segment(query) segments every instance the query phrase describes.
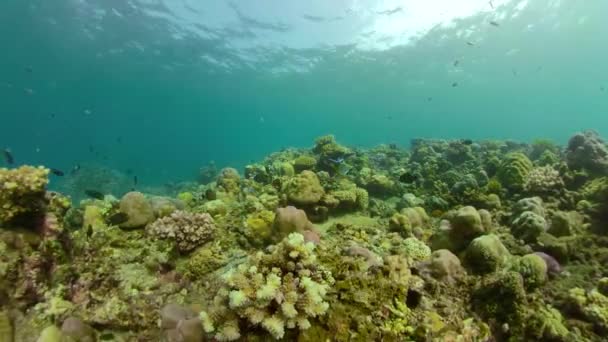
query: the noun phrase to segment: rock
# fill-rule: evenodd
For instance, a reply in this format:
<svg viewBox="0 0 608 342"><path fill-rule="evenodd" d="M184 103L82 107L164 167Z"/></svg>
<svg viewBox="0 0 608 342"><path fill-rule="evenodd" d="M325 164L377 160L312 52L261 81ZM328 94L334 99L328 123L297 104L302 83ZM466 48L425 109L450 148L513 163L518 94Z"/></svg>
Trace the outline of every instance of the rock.
<svg viewBox="0 0 608 342"><path fill-rule="evenodd" d="M122 197L119 207L121 212L127 214L129 219L125 223L120 224L120 228L129 229L140 228L155 220L154 210L143 194L139 192L129 192Z"/></svg>
<svg viewBox="0 0 608 342"><path fill-rule="evenodd" d="M313 205L319 202L325 193L323 188L320 183L319 179L314 172L305 170L290 180L286 186L285 192L289 201L297 205Z"/></svg>
<svg viewBox="0 0 608 342"><path fill-rule="evenodd" d="M442 281L447 281L448 283L452 283L463 276L465 272L458 257L448 250L446 249L441 249L433 252L431 255L430 267L431 273L435 279Z"/></svg>
<svg viewBox="0 0 608 342"><path fill-rule="evenodd" d="M466 259L467 263L475 273L483 274L493 272L506 265L511 256L509 252L497 236L493 234L489 234L476 238L471 242L466 251Z"/></svg>
<svg viewBox="0 0 608 342"><path fill-rule="evenodd" d="M61 329L62 336L64 337L70 338L75 341L82 342L92 342L96 341L95 330L81 320L81 319L74 317L68 317L63 323Z"/></svg>

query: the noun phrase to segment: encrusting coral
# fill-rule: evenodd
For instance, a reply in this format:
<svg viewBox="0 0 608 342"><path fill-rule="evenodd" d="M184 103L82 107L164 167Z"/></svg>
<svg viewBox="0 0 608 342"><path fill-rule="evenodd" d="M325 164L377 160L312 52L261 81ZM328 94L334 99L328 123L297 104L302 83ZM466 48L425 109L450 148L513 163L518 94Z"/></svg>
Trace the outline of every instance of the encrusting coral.
<svg viewBox="0 0 608 342"><path fill-rule="evenodd" d="M243 326L250 325L261 327L276 339L284 338L287 329L308 329L311 325L310 320L324 314L330 305L324 299L333 281L332 274L317 263L313 243L305 243L303 235L293 232L280 243L271 247L268 253L258 252L245 262L223 276L224 286L220 289L211 306L199 314L206 333L211 334L219 341L237 340L243 333Z"/></svg>
<svg viewBox="0 0 608 342"><path fill-rule="evenodd" d="M42 167L22 166L15 169L0 168L0 223L10 223L10 221L25 215L39 215L43 214L47 203L45 198L46 188L48 180L49 169Z"/></svg>

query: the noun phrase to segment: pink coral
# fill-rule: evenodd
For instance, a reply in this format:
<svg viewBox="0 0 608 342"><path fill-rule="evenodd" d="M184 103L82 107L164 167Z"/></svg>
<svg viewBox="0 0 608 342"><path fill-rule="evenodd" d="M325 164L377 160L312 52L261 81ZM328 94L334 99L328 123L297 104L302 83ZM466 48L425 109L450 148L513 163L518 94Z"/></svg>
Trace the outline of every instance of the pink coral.
<svg viewBox="0 0 608 342"><path fill-rule="evenodd" d="M286 207L277 209L274 224L274 230L281 238L293 232L297 232L301 233L307 230L314 230L314 227L304 211L293 206L288 206Z"/></svg>
<svg viewBox="0 0 608 342"><path fill-rule="evenodd" d="M215 231L215 224L212 217L206 213L192 213L185 211L175 211L169 216L163 217L148 225L147 230L148 234L160 239L167 239L174 240L180 252L188 252L212 239Z"/></svg>

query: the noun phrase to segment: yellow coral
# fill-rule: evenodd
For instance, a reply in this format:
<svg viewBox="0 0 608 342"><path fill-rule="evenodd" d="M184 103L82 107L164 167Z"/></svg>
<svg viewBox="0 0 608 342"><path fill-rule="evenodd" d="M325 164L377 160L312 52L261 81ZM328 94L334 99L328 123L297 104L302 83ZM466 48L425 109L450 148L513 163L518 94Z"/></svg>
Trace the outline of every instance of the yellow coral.
<svg viewBox="0 0 608 342"><path fill-rule="evenodd" d="M36 212L40 212L46 204L45 195L48 179L49 169L42 167L22 166L15 169L0 168L0 209L0 222L7 222L20 215Z"/></svg>
<svg viewBox="0 0 608 342"><path fill-rule="evenodd" d="M279 339L283 338L284 334L284 326L285 324L283 320L275 316L272 316L267 318L262 322L262 326L276 339Z"/></svg>

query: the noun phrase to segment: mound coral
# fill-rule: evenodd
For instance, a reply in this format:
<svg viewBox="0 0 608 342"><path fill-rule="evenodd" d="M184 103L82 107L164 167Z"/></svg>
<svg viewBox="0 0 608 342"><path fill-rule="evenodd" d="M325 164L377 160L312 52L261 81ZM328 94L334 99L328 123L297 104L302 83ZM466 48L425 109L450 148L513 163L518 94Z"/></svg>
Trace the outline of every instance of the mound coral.
<svg viewBox="0 0 608 342"><path fill-rule="evenodd" d="M310 319L325 314L330 305L325 300L325 295L334 281L330 273L317 263L313 243L305 243L302 234L292 233L279 244L270 249L268 253L259 252L251 257L244 263L224 275L224 285L215 297L213 305L199 314L205 331L219 341L229 341L238 339L241 335L241 326L247 324L260 327L276 339L284 338L287 329L297 328L304 330L311 326Z"/></svg>
<svg viewBox="0 0 608 342"><path fill-rule="evenodd" d="M502 185L509 190L517 192L523 190L526 179L533 167L532 163L524 153L514 152L506 155L499 168L497 174L497 176Z"/></svg>
<svg viewBox="0 0 608 342"><path fill-rule="evenodd" d="M146 229L148 234L156 238L173 240L180 252L188 252L205 243L213 238L215 227L213 219L209 214L203 213L192 213L184 211L175 211L170 215L159 219L148 225Z"/></svg>
<svg viewBox="0 0 608 342"><path fill-rule="evenodd" d="M608 173L608 149L604 141L599 136L597 132L589 130L577 134L570 138L566 151L566 160L570 168L576 170L584 170L592 174L600 175L604 175Z"/></svg>
<svg viewBox="0 0 608 342"><path fill-rule="evenodd" d="M541 167L537 167L532 169L527 176L524 182L524 190L531 195L556 195L563 191L565 185L558 171L550 166L545 166Z"/></svg>
<svg viewBox="0 0 608 342"><path fill-rule="evenodd" d="M493 272L506 265L511 257L510 253L497 236L493 234L489 234L476 238L471 242L466 251L466 258L467 264L471 267L473 271L480 274Z"/></svg>
<svg viewBox="0 0 608 342"><path fill-rule="evenodd" d="M235 194L239 193L240 189L240 176L237 170L233 168L223 168L218 176L216 181L218 186L222 188L226 192L231 194Z"/></svg>
<svg viewBox="0 0 608 342"><path fill-rule="evenodd" d="M153 208L142 193L133 191L124 195L120 201L119 207L121 212L127 215L128 220L120 224L120 228L129 229L140 228L153 221L157 217L155 217Z"/></svg>
<svg viewBox="0 0 608 342"><path fill-rule="evenodd" d="M285 188L285 192L289 201L297 205L313 205L319 202L325 193L323 188L320 183L319 179L314 172L305 170L293 178L288 181Z"/></svg>
<svg viewBox="0 0 608 342"><path fill-rule="evenodd" d="M314 225L309 221L305 212L292 206L289 206L284 208L278 208L275 215L273 226L274 237L277 242L293 232L301 233L308 231L314 230Z"/></svg>
<svg viewBox="0 0 608 342"><path fill-rule="evenodd" d="M46 187L48 183L48 178L49 170L43 167L22 166L16 169L12 169L0 168L0 223L7 223L18 217L26 215L40 215L44 213L45 207L47 202L45 198Z"/></svg>
<svg viewBox="0 0 608 342"><path fill-rule="evenodd" d="M539 215L532 211L524 211L514 220L511 227L511 231L513 235L518 238L523 240L528 243L535 242L541 233L545 232L548 228L545 218Z"/></svg>

